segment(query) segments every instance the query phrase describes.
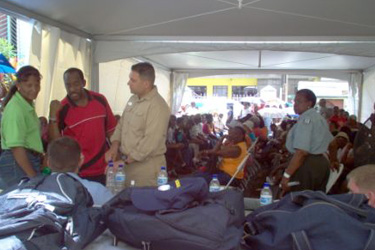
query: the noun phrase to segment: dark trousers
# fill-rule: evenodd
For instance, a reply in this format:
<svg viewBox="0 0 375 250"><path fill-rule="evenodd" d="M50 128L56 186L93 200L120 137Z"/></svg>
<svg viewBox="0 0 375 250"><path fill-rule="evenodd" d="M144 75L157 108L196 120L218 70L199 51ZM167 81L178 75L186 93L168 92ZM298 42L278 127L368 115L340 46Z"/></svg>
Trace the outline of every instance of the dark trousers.
<svg viewBox="0 0 375 250"><path fill-rule="evenodd" d="M308 155L305 159L303 163L299 168L293 175L290 180L290 182L298 181L301 184L293 187L292 187L291 191L299 191L306 190L321 191L325 192L327 183L329 178L330 170L330 165L328 160L322 155Z"/></svg>

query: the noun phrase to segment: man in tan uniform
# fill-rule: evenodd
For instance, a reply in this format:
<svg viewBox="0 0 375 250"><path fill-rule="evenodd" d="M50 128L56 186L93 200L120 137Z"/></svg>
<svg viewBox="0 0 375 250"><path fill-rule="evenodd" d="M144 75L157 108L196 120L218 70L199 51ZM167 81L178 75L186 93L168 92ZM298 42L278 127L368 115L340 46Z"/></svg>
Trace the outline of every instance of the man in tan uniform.
<svg viewBox="0 0 375 250"><path fill-rule="evenodd" d="M153 67L150 63L139 63L132 66L128 84L131 91L134 94L129 100L114 133L111 138L112 145L106 154L106 160L116 160L119 152L120 152L125 160L126 186L130 186L130 181L134 180L136 186L156 186L157 175L161 166L166 166L166 162L164 154L166 151L166 137L170 113L170 110L167 104L157 91L157 87L154 86L155 76L155 71Z"/></svg>

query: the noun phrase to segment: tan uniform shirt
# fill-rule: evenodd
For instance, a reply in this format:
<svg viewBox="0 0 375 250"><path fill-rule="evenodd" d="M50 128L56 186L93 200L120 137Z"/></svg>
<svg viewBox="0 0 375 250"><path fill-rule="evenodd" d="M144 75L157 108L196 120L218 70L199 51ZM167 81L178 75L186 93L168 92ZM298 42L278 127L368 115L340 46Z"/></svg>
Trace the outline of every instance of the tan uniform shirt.
<svg viewBox="0 0 375 250"><path fill-rule="evenodd" d="M136 186L147 186L156 185L156 180L157 174L160 169L161 165L165 166L166 138L167 131L170 113L170 110L167 104L157 91L156 86L152 91L145 96L139 99L137 95L133 95L129 100L122 115L120 122L117 126L114 133L111 138L111 141L120 141L120 152L133 158L137 161L125 167L126 177L126 185L128 186L131 180L135 180Z"/></svg>

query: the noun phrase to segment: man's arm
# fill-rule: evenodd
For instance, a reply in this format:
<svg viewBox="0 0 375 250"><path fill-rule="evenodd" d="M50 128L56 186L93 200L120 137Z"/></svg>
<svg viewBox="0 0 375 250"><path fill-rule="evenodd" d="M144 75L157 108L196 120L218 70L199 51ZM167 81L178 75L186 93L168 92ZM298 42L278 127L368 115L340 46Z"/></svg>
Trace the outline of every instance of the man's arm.
<svg viewBox="0 0 375 250"><path fill-rule="evenodd" d="M296 151L293 156L289 164L284 173L291 176L301 167L304 161L308 155L309 153L305 151L300 149L296 149ZM282 188L283 192L285 192L289 191L290 187L289 188L288 183L290 179L290 177L288 178L284 176L283 177L281 183Z"/></svg>
<svg viewBox="0 0 375 250"><path fill-rule="evenodd" d="M117 125L113 132L108 133L109 136L110 134L111 146L107 152L105 154L105 159L107 162L111 160L116 161L121 142L122 124L122 119L120 119L120 121ZM124 112L123 115L124 117Z"/></svg>
<svg viewBox="0 0 375 250"><path fill-rule="evenodd" d="M228 146L222 147L220 150L216 150L218 151L211 153L217 156L223 157L226 158L236 158L240 156L241 152L241 148L238 146L234 145L232 146Z"/></svg>
<svg viewBox="0 0 375 250"><path fill-rule="evenodd" d="M58 112L61 108L62 107L60 102L57 100L52 100L50 104L50 110L49 121L48 130L49 140L50 142L62 136L58 126L58 118L57 116Z"/></svg>
<svg viewBox="0 0 375 250"><path fill-rule="evenodd" d="M337 157L338 147L337 142L334 138L329 145L328 149L330 162L330 166L332 170L337 170L339 167L339 161Z"/></svg>
<svg viewBox="0 0 375 250"><path fill-rule="evenodd" d="M117 121L107 100L103 95L106 105L105 104L106 112L106 118L105 116L106 122L106 135L109 140L114 133L114 131L117 125ZM120 120L121 122L121 119Z"/></svg>
<svg viewBox="0 0 375 250"><path fill-rule="evenodd" d="M117 160L117 157L120 145L120 141L118 140L114 140L116 141L112 141L111 146L107 152L105 154L105 158L106 162L109 162L110 160L115 161Z"/></svg>
<svg viewBox="0 0 375 250"><path fill-rule="evenodd" d="M36 176L37 173L36 173L27 157L26 149L23 147L14 147L12 148L11 149L12 153L17 163L27 175L28 177L32 177Z"/></svg>

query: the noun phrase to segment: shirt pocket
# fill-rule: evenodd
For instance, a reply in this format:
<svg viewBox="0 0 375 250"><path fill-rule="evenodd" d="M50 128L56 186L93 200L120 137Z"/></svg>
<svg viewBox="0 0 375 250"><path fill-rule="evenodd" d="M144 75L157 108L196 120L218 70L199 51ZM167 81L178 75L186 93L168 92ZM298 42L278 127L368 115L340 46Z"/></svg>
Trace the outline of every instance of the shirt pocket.
<svg viewBox="0 0 375 250"><path fill-rule="evenodd" d="M144 136L146 124L146 114L142 109L136 108L137 109L132 109L125 113L129 116L128 124L132 132L137 136Z"/></svg>

